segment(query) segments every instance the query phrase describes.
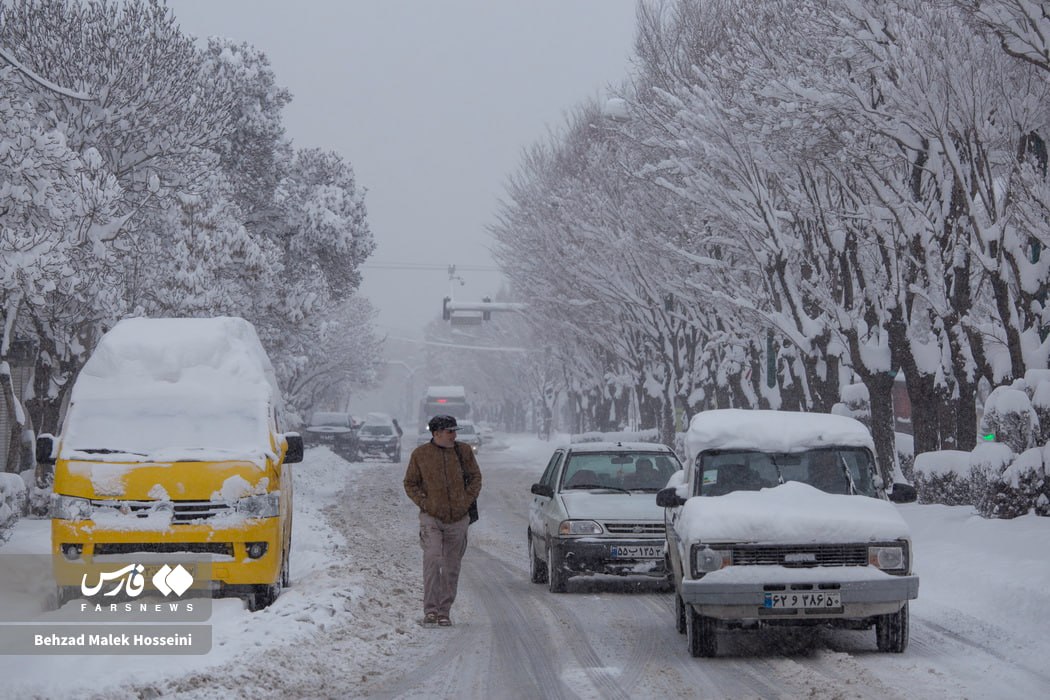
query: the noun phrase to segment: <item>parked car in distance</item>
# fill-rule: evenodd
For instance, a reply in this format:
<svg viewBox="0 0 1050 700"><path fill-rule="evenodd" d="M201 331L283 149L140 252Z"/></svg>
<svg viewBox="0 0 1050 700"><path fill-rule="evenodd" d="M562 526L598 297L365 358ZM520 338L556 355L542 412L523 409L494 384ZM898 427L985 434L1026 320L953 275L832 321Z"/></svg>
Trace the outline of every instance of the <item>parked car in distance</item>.
<svg viewBox="0 0 1050 700"><path fill-rule="evenodd" d="M654 496L682 466L670 447L655 443L599 442L571 444L556 449L539 481L532 485L527 536L531 580L535 583L547 582L550 592L563 593L570 577L595 574L636 575L666 579L663 510L655 504Z"/></svg>
<svg viewBox="0 0 1050 700"><path fill-rule="evenodd" d="M358 459L383 458L395 463L401 461L401 430L395 419L386 414L380 413L369 413L358 430Z"/></svg>
<svg viewBox="0 0 1050 700"><path fill-rule="evenodd" d="M687 636L687 647L693 657L717 655L719 631L733 629L756 629L769 625L822 625L860 630L874 628L878 650L901 653L908 646L909 600L917 597L919 580L912 572L912 548L908 526L889 498L876 472L873 440L865 425L851 418L829 414L726 409L701 412L693 417L685 437L687 469L673 477L655 499L665 510L666 548L675 588L676 629ZM915 501L915 489L905 484L893 484L893 501Z"/></svg>
<svg viewBox="0 0 1050 700"><path fill-rule="evenodd" d="M483 442L481 434L476 425L471 420L457 420L458 429L456 435L456 441L469 445L476 454L479 451Z"/></svg>
<svg viewBox="0 0 1050 700"><path fill-rule="evenodd" d="M312 414L308 425L303 432L304 441L307 446L316 446L325 445L341 456L347 459L353 459L356 454L358 437L353 418L350 414L343 412L335 412L319 411Z"/></svg>

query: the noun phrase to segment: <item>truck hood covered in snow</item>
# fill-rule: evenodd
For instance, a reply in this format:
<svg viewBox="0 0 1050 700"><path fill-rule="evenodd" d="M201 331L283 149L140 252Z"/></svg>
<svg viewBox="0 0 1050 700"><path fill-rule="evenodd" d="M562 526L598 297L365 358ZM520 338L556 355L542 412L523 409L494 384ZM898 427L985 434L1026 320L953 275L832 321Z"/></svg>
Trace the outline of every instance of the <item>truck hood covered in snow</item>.
<svg viewBox="0 0 1050 700"><path fill-rule="evenodd" d="M663 509L655 504L655 493L639 492L626 493L596 489L592 491L584 490L560 493L568 517L574 519L590 519L610 521L643 521L648 520L663 521Z"/></svg>
<svg viewBox="0 0 1050 700"><path fill-rule="evenodd" d="M910 537L907 525L892 503L864 496L832 495L798 482L790 482L758 491L739 491L716 497L691 497L684 506L677 527L679 533L685 540L695 542L725 541L763 543L858 542L891 540Z"/></svg>

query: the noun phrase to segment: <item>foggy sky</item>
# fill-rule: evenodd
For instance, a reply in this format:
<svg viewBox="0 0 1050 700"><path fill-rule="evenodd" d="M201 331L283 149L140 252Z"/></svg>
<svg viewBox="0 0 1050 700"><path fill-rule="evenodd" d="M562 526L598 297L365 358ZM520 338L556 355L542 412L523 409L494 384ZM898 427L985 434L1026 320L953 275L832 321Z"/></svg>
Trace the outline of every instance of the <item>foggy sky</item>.
<svg viewBox="0 0 1050 700"><path fill-rule="evenodd" d="M317 147L338 152L352 164L359 185L367 190L365 201L377 249L366 265L362 290L379 310L380 335L418 337L424 325L440 315L441 299L452 290L456 300L474 301L497 292L501 279L490 256L486 226L492 224L505 181L517 169L522 149L563 128L565 114L588 97L605 98L607 86L619 84L627 75L634 31L635 0L307 0L295 3L279 0L168 0L184 32L203 38L216 34L252 44L269 56L278 84L291 90L294 101L283 111L287 133L297 147ZM465 284L450 286L447 265L456 264ZM388 263L432 266L438 269L389 269Z"/></svg>

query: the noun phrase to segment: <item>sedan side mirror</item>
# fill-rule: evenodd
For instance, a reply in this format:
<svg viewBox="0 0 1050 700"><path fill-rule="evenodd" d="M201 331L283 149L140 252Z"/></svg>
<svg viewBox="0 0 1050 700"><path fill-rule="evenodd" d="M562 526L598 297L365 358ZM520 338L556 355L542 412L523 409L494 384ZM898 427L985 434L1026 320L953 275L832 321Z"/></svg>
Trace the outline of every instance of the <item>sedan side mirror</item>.
<svg viewBox="0 0 1050 700"><path fill-rule="evenodd" d="M37 438L35 448L35 455L37 463L48 464L54 464L56 460L53 454L54 446L54 436L47 433L41 433Z"/></svg>
<svg viewBox="0 0 1050 700"><path fill-rule="evenodd" d="M914 486L904 483L894 483L891 491L889 495L890 500L895 503L911 503L917 501L917 492Z"/></svg>
<svg viewBox="0 0 1050 700"><path fill-rule="evenodd" d="M539 483L534 483L531 488L531 492L536 495L542 496L550 498L554 496L553 488L547 484Z"/></svg>
<svg viewBox="0 0 1050 700"><path fill-rule="evenodd" d="M677 487L672 486L664 488L657 492L656 497L656 501L657 505L665 508L683 506L687 500L680 497L677 492Z"/></svg>

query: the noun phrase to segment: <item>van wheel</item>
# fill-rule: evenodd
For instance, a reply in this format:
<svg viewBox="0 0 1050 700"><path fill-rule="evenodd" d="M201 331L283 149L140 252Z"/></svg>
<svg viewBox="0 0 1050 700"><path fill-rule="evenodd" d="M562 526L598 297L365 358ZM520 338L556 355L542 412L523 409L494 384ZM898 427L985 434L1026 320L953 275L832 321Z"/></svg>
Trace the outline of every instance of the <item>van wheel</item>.
<svg viewBox="0 0 1050 700"><path fill-rule="evenodd" d="M684 603L680 595L675 591L675 599L676 631L681 634L686 634L686 611Z"/></svg>
<svg viewBox="0 0 1050 700"><path fill-rule="evenodd" d="M691 657L714 657L717 653L716 623L714 618L699 615L691 605L685 608L687 644Z"/></svg>
<svg viewBox="0 0 1050 700"><path fill-rule="evenodd" d="M902 653L906 650L909 640L909 614L908 605L906 601L897 613L877 616L875 625L877 646L878 650L882 652Z"/></svg>
<svg viewBox="0 0 1050 700"><path fill-rule="evenodd" d="M290 588L290 569L289 552L286 550L283 557L280 581L280 586L282 589L286 588Z"/></svg>
<svg viewBox="0 0 1050 700"><path fill-rule="evenodd" d="M532 583L543 583L547 581L547 571L545 563L537 557L531 531L528 534L528 554L530 562L530 579Z"/></svg>
<svg viewBox="0 0 1050 700"><path fill-rule="evenodd" d="M54 602L54 610L61 609L67 602L81 597L80 588L72 586L57 586L55 591Z"/></svg>
<svg viewBox="0 0 1050 700"><path fill-rule="evenodd" d="M278 597L280 593L280 584L267 584L257 585L253 587L253 591L248 595L247 601L249 611L256 612L270 606Z"/></svg>

